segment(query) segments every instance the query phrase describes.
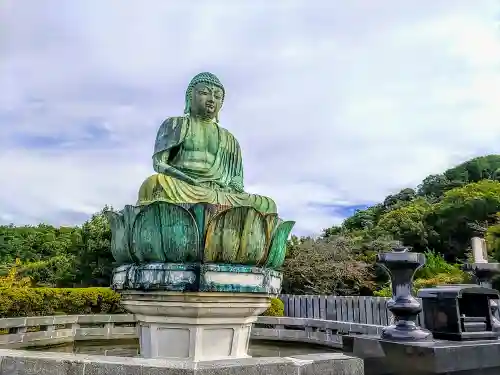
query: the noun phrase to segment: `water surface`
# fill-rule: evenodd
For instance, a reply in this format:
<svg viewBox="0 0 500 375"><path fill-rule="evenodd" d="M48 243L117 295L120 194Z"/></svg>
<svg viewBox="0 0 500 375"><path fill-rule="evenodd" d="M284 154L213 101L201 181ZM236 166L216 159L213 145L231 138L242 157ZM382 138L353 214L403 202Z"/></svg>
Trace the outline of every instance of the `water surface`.
<svg viewBox="0 0 500 375"><path fill-rule="evenodd" d="M28 348L28 350L56 352L61 352L85 354L96 355L134 357L139 355L139 345L137 339L129 339L127 340L106 340L84 341L75 341L74 343L55 346L49 346ZM331 348L311 344L279 342L277 341L251 340L248 354L254 357L284 357L298 355L319 353L332 352L338 351Z"/></svg>

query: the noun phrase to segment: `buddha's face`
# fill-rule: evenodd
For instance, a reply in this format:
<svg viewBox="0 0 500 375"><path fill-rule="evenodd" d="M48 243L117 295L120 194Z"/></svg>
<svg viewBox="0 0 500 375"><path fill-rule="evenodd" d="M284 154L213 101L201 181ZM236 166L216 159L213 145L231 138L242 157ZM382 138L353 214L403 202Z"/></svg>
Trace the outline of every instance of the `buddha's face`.
<svg viewBox="0 0 500 375"><path fill-rule="evenodd" d="M194 115L206 118L214 119L217 115L221 107L223 98L223 93L222 89L214 85L203 83L198 83L193 89L191 104L191 113Z"/></svg>

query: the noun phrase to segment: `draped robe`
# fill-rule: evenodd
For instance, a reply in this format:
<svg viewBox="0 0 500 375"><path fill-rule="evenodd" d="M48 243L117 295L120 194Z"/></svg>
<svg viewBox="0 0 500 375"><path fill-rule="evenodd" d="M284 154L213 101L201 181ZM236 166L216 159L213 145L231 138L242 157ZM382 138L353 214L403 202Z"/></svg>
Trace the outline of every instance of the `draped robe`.
<svg viewBox="0 0 500 375"><path fill-rule="evenodd" d="M240 206L251 206L263 213L276 213L276 204L272 199L259 195L244 193L242 160L240 147L236 139L230 132L214 123L216 131L211 134L213 139L211 145L214 150L202 149L207 148L206 134L201 134L192 123L192 119L187 116L170 118L164 121L157 134L153 158L159 160L175 169L174 171L167 170L163 173L154 174L144 181L139 191L138 204L146 204L159 200L175 203L209 203L235 207ZM211 155L206 158L206 163L197 163L192 161L195 153L201 154L206 153ZM198 184L192 184L182 179L176 174L175 170L196 180Z"/></svg>

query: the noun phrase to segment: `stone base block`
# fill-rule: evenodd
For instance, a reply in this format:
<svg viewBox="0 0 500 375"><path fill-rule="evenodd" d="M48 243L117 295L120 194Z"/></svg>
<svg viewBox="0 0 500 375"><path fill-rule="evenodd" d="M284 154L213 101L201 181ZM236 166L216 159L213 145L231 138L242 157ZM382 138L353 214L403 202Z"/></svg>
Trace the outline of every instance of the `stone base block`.
<svg viewBox="0 0 500 375"><path fill-rule="evenodd" d="M258 293L278 294L281 290L282 276L280 272L268 268L239 265L217 264L201 264L193 263L189 264L169 263L151 263L142 265L131 264L123 265L116 268L113 273L112 287L116 290L144 290L151 291L155 290L191 292L225 292Z"/></svg>
<svg viewBox="0 0 500 375"><path fill-rule="evenodd" d="M122 296L122 303L125 309L134 314L138 322L139 331L141 356L145 358L157 358L180 359L195 361L246 358L252 323L256 321L258 316L268 308L270 301L268 296L264 294L218 293L140 292L136 291L123 291Z"/></svg>
<svg viewBox="0 0 500 375"><path fill-rule="evenodd" d="M450 341L438 340L419 342L393 342L370 336L344 336L344 350L350 350L354 356L364 359L366 375L469 375L495 375L500 374L500 340L464 341Z"/></svg>
<svg viewBox="0 0 500 375"><path fill-rule="evenodd" d="M64 353L36 352L9 350L0 350L0 374L33 375L89 375L93 374L120 375L233 375L237 374L246 375L329 375L333 374L352 375L363 375L363 360L338 353L304 355L284 358L255 358L209 362L196 362L176 360L92 356Z"/></svg>

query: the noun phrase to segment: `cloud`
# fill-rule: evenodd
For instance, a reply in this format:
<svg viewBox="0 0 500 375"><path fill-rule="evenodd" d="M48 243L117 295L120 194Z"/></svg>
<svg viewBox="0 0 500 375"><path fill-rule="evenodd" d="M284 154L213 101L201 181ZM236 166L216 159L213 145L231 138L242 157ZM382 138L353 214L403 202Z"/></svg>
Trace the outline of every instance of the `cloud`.
<svg viewBox="0 0 500 375"><path fill-rule="evenodd" d="M179 115L183 110L185 89L193 74L208 70L218 75L226 87L227 95L220 123L235 134L242 146L247 190L275 197L282 217L296 219L298 234L317 233L323 228L341 221L354 207L370 204L401 188L418 184L424 177L476 155L498 153L500 112L495 102L500 93L500 49L497 1L436 1L430 6L387 0L377 2L376 8L369 0L339 3L295 1L277 4L263 1L240 3L221 0L189 2L150 1L145 4L134 0L101 2L49 0L26 4L9 0L0 5L0 59L0 168L0 221L20 224L44 221L56 224L74 224L106 204L118 207L135 202L137 191L143 179L153 172L150 159L156 130L165 117Z"/></svg>

